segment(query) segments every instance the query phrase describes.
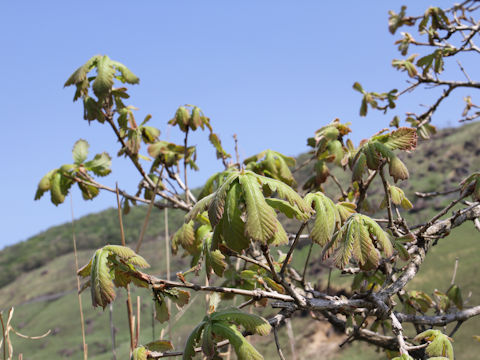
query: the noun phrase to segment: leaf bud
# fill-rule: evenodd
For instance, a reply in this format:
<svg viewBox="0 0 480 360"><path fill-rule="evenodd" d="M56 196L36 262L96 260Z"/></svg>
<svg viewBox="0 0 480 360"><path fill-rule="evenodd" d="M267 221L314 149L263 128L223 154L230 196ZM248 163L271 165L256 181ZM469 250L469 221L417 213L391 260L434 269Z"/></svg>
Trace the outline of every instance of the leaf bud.
<svg viewBox="0 0 480 360"><path fill-rule="evenodd" d="M404 180L409 178L409 173L407 168L401 160L396 156L390 159L389 170L389 174L394 178L395 182L399 180Z"/></svg>
<svg viewBox="0 0 480 360"><path fill-rule="evenodd" d="M187 109L182 106L178 108L178 109L175 116L175 123L179 125L179 126L182 131L186 131L189 121L189 113Z"/></svg>

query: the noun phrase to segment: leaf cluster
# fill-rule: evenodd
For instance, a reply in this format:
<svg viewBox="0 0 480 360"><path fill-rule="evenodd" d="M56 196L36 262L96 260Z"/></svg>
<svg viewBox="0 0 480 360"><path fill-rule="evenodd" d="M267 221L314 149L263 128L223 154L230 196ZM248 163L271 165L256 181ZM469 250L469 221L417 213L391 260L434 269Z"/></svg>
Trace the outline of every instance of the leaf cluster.
<svg viewBox="0 0 480 360"><path fill-rule="evenodd" d="M190 292L176 288L166 288L164 289L154 289L153 291L155 306L155 317L158 321L162 323L169 320L170 314L169 309L167 305L167 299L171 300L177 307L181 308L189 303L190 297Z"/></svg>
<svg viewBox="0 0 480 360"><path fill-rule="evenodd" d="M139 78L130 71L126 66L119 62L111 59L105 55L96 55L91 58L83 65L78 68L67 80L64 85L65 87L70 86L76 86L76 91L74 97L74 101L82 98L84 106L84 119L89 121L96 120L102 123L105 121L105 106L107 106L115 101L117 105L122 104L122 98L129 98L125 88L113 89L114 81L117 80L122 83L135 84L139 84ZM87 76L93 70L97 71L95 75ZM91 95L96 95L96 100L93 96ZM92 90L93 94L89 91Z"/></svg>
<svg viewBox="0 0 480 360"><path fill-rule="evenodd" d="M384 162L388 162L389 166L389 172L395 181L408 179L409 175L408 170L404 164L393 151L398 150L407 151L415 149L417 142L417 131L412 128L402 127L387 133L375 135L368 140L363 142L355 155L351 157L349 163L353 173L352 178L353 181L360 181L368 169L377 171Z"/></svg>
<svg viewBox="0 0 480 360"><path fill-rule="evenodd" d="M418 334L414 339L414 341L426 341L430 344L426 347L425 351L427 355L433 357L435 356L440 357L444 357L450 360L454 360L453 347L451 343L451 339L440 331L431 329Z"/></svg>
<svg viewBox="0 0 480 360"><path fill-rule="evenodd" d="M127 247L116 245L107 245L102 248L97 250L90 261L78 271L78 275L84 277L89 277L89 281L87 284L91 289L92 306L100 306L104 308L115 299L116 295L114 287L125 287L131 282L140 287L148 287L148 284L138 279L132 274L136 272L136 267L143 268L150 267L145 259Z"/></svg>
<svg viewBox="0 0 480 360"><path fill-rule="evenodd" d="M191 360L195 355L195 346L200 343L203 353L207 359L218 359L219 357L217 346L217 342L227 338L233 347L239 360L260 360L264 358L246 339L242 333L238 330L238 326L242 327L248 332L252 334L266 335L270 333L271 325L263 318L257 315L245 313L236 308L228 308L223 310L214 312L206 316L201 323L197 325L187 339L183 355L183 360Z"/></svg>
<svg viewBox="0 0 480 360"><path fill-rule="evenodd" d="M173 118L168 123L173 126L178 126L182 132L187 133L191 130L195 131L198 129L204 130L206 128L210 131L209 140L216 150L216 158L225 160L231 157L222 146L219 138L217 134L213 133L213 130L210 124L210 120L199 107L191 105L185 105L178 108Z"/></svg>
<svg viewBox="0 0 480 360"><path fill-rule="evenodd" d="M275 210L282 212L288 216L303 220L309 219L311 211L300 196L290 187L283 182L256 174L248 170L241 171L232 170L222 184L216 191L200 200L186 216L187 223L195 219L205 211L208 211L208 219L214 231L212 240L215 248L222 240L230 248L237 251L247 248L250 240L264 244L280 245L288 243L288 238L283 227L278 220ZM278 198L268 197L276 193Z"/></svg>
<svg viewBox="0 0 480 360"><path fill-rule="evenodd" d="M325 248L325 256L335 253L334 261L336 266L341 269L345 268L349 263L351 259L355 260L362 270L370 270L378 267L380 259L380 251L382 251L387 258L393 255L393 246L387 233L372 219L367 216L360 214L352 214L347 220Z"/></svg>
<svg viewBox="0 0 480 360"><path fill-rule="evenodd" d="M85 200L91 200L99 194L99 189L88 183L91 178L91 174L98 176L107 176L111 171L111 156L106 152L95 155L93 159L89 161L85 161L88 155L89 144L85 140L81 139L74 144L72 152L74 163L63 165L60 168L49 171L39 182L35 196L35 200L39 200L46 192L50 191L51 201L55 206L63 203L73 184L77 183L82 195Z"/></svg>
<svg viewBox="0 0 480 360"><path fill-rule="evenodd" d="M146 360L149 356L151 352L163 352L173 350L173 346L170 341L162 340L157 340L138 347L133 350L131 360Z"/></svg>
<svg viewBox="0 0 480 360"><path fill-rule="evenodd" d="M373 92L368 92L364 90L361 84L356 81L353 85L353 89L359 92L363 95L362 99L359 113L362 117L367 115L369 104L372 109L376 109L383 110L385 113L388 109L392 109L396 107L396 103L398 90L397 89L393 89L388 92L381 93ZM379 101L383 102L384 101L387 103L383 106L379 104Z"/></svg>
<svg viewBox="0 0 480 360"><path fill-rule="evenodd" d="M317 130L313 137L307 139L307 145L313 148L312 154L315 161L314 168L315 173L307 180L303 186L303 190L315 190L320 188L322 184L326 181L330 173L330 170L327 164L332 163L339 166L344 166L346 157L348 150L343 143L343 137L350 132L349 123L344 124L340 123L339 119L335 119L333 122ZM348 141L347 145L351 143Z"/></svg>
<svg viewBox="0 0 480 360"><path fill-rule="evenodd" d="M403 190L398 187L392 185L388 185L388 190L392 203L398 206L400 206L404 209L408 210L413 208L413 206L409 199L406 196ZM383 209L386 207L387 200L386 195L380 204L380 208Z"/></svg>
<svg viewBox="0 0 480 360"><path fill-rule="evenodd" d="M461 189L463 193L471 193L473 199L477 201L480 201L480 172L476 172L472 174L471 174L460 183Z"/></svg>
<svg viewBox="0 0 480 360"><path fill-rule="evenodd" d="M276 151L270 150L266 150L258 154L250 157L244 160L244 164L246 165L246 169L261 175L279 180L291 186L295 186L295 180L290 170L290 168L294 167L296 162L293 157L286 156Z"/></svg>

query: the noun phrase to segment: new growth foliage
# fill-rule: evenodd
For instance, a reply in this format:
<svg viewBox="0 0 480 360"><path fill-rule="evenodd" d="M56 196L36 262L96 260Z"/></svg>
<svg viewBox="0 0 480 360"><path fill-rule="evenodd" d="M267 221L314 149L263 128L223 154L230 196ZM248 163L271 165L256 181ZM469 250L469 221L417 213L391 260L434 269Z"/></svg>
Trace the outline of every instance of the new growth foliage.
<svg viewBox="0 0 480 360"><path fill-rule="evenodd" d="M192 359L200 350L207 359L220 359L220 348L229 342L240 360L259 360L264 358L245 337L256 334L265 336L298 311L304 311L317 319L324 319L353 339L360 339L394 352L395 359L454 359L450 337L432 327L444 324L446 313L454 321L465 321L461 290L455 283L444 293L437 290L432 296L417 290L403 290L416 274L430 248L462 222L480 217L480 176L477 172L464 179L458 190L460 198L427 223L410 227L400 213L413 207L401 186L411 175L399 155L416 149L418 136L426 140L436 132L430 121L439 104L456 88L464 85L437 80L445 68L445 59L473 46L467 40L461 48L446 42L455 31L471 31L472 37L479 31L478 25L459 26L457 21L470 21L458 12L474 1L467 1L448 10L431 7L420 17L408 17L404 6L398 14L390 11L389 30L393 35L400 27L418 25L418 31L429 39L423 46L435 47L431 53L420 56L409 54L410 46L420 44L407 32L397 43L403 58L394 60L392 65L416 82L411 90L420 84L446 85L447 89L435 104L422 114L408 113L405 120L411 127L400 126L400 116L394 116L390 126L355 145L347 136L351 131L349 125L337 119L317 130L306 142L311 149L307 161L297 166L294 159L270 149L234 163L213 129L211 119L196 105L181 105L168 123L178 129L184 137L183 145L162 140L160 129L150 125L151 116L147 114L139 125L133 113L138 109L124 103L129 97L125 84L139 84L139 79L124 65L105 56L94 56L74 72L64 85L75 87L74 101L82 99L84 107L84 119L110 125L120 145L117 155L129 158L140 176L138 192L133 195L122 191L124 210L140 201L162 209L169 207L185 210L185 222L171 238L171 250L175 255L181 248L190 259L190 269L177 274L180 281L162 280L142 272L148 265L142 257L126 246L108 245L96 251L89 263L77 273L88 279L85 287L90 286L93 306L104 307L116 299L115 289L132 283L152 291L157 321L166 322L171 316L166 301L171 301L181 308L190 302L190 291L204 291L217 300L243 295L247 301L238 307L211 305L202 321L194 327L183 348L182 359ZM85 199L93 199L102 190L116 192L96 179L110 174L111 158L107 153L98 154L88 161L88 142L79 139L73 147L73 162L51 171L40 180L35 199L50 191L52 204L61 205L73 184L77 184ZM302 276L292 267L292 258L305 228L304 240L322 248L316 255L324 264L353 275L352 296L331 296L307 279L308 256ZM189 132L205 129L224 169L209 178L196 199L188 187L188 170L198 170L196 147L188 144ZM362 94L360 116L366 116L369 108L387 112L395 109L398 98L408 91L368 92L358 83L353 88ZM140 360L169 356L174 344L161 339L131 350L132 358ZM270 321L238 308L253 305L266 306L274 300L274 307L282 309ZM377 209L366 205L373 179L381 180L383 201ZM295 171L311 163L313 165L301 192L296 189ZM474 202L446 220L439 219L469 194ZM285 217L301 224L298 233L289 234L280 220ZM406 336L399 320L415 324L416 336ZM329 197L324 190L331 178L339 192ZM387 210L387 219L375 219L369 211ZM193 281L203 270L209 285L199 285ZM347 184L337 179L333 171L346 172ZM395 308L393 298L398 295L404 309ZM468 99L466 114L476 106ZM426 332L422 322L432 326ZM480 87L471 81L469 87ZM154 201L157 195L165 201Z"/></svg>

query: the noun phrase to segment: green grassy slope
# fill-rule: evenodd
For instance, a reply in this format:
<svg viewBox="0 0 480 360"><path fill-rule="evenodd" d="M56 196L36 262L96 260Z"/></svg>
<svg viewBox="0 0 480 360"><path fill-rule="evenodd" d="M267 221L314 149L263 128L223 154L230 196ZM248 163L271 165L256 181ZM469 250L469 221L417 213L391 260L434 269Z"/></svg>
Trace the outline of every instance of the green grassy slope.
<svg viewBox="0 0 480 360"><path fill-rule="evenodd" d="M77 297L75 293L74 260L71 250L71 224L66 224L48 230L23 243L4 249L0 254L0 309L15 305L14 328L27 335L38 335L51 328L53 334L42 340L25 340L12 335L15 351L24 353L24 359L44 359L49 357L81 359L81 336ZM443 130L434 141L421 143L417 151L404 157L411 174L409 181L400 184L411 200L416 200L412 190L425 191L442 190L456 186L466 173L480 169L480 123L472 123L455 130ZM469 305L480 304L480 265L477 258L480 253L480 237L471 224L465 224L435 246L420 272L409 288L431 292L435 286L444 291L448 286L456 257L460 258L457 281L466 299L470 291ZM80 218L75 225L81 265L87 261L94 249L108 243L120 243L116 209ZM90 360L111 359L111 345L108 310L92 309L88 289L82 296L84 305ZM155 210L152 216L146 239L141 252L153 266L147 272L164 276L163 213ZM332 334L326 337L325 326L319 323L314 325L305 318L298 317L293 322L295 334L299 344L297 351L312 343L328 347L330 351L334 351L339 338ZM205 306L204 296L192 294L195 300L187 315L180 318L174 325L174 343L178 349L183 346L185 337L194 325L203 317ZM480 318L466 323L455 336L455 348L459 359L475 359L480 346L472 340L470 334L480 334ZM117 330L117 359L127 358L128 341L124 291L118 291L118 297L114 305L114 325ZM412 223L427 219L447 201L440 198L415 201L415 208L407 217ZM145 290L137 290L133 298L140 294L142 305L142 324L141 343L152 340L151 310L151 294ZM124 219L128 242L136 241L145 215L145 207L137 207ZM336 359L385 359L371 348L363 345L352 345L337 355ZM326 274L315 255L311 261L313 265L308 278L324 287L326 283ZM276 350L271 338L256 337L253 341L259 346L267 359L276 357ZM380 191L373 185L368 197L372 208L377 207L381 200ZM293 260L296 267L302 265L308 249L304 246L295 255ZM183 219L182 213L170 212L170 228L175 229ZM172 272L187 269L187 260L176 256ZM332 277L334 284L349 284L352 278L334 273ZM285 331L281 331L280 335L287 355L288 349ZM300 185L305 177L308 169L304 169L298 176ZM157 322L154 335L159 336L161 327ZM266 314L274 313L267 308Z"/></svg>
<svg viewBox="0 0 480 360"><path fill-rule="evenodd" d="M38 268L55 258L73 251L72 238L72 230L71 223L53 227L23 242L7 247L0 252L0 288L15 280L21 274ZM120 244L117 209L110 209L96 214L90 214L79 219L75 224L75 229L78 249L95 249L107 244ZM127 243L134 241L138 238L146 212L146 206L133 207L129 214L124 218L125 226L125 235ZM161 211L153 211L151 219L151 225L147 230L145 238L150 239L163 233L164 225L164 217ZM176 229L183 221L183 212L172 209L169 213L169 223L171 228Z"/></svg>

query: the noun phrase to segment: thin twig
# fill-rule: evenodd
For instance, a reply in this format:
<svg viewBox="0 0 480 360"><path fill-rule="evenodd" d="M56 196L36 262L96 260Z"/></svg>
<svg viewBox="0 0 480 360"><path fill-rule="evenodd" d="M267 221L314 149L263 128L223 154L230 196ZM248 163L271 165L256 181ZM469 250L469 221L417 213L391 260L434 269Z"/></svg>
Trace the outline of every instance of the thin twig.
<svg viewBox="0 0 480 360"><path fill-rule="evenodd" d="M135 334L135 347L137 347L139 343L140 330L140 326L141 304L141 300L140 296L137 296L137 314Z"/></svg>
<svg viewBox="0 0 480 360"><path fill-rule="evenodd" d="M139 253L143 240L148 224L150 216L154 203L161 177L162 176L159 176L156 182L154 190L151 197L150 201L144 221L139 237L136 248L135 253Z"/></svg>
<svg viewBox="0 0 480 360"><path fill-rule="evenodd" d="M458 321L455 326L452 330L448 336L450 337L454 337L453 336L458 330L460 328L464 321Z"/></svg>
<svg viewBox="0 0 480 360"><path fill-rule="evenodd" d="M187 147L189 128L188 124L185 131L184 146L184 175L185 193L185 197L187 205L188 206L190 205L189 190L188 186L187 167L188 147Z"/></svg>
<svg viewBox="0 0 480 360"><path fill-rule="evenodd" d="M457 59L456 61L460 68L460 69L465 76L468 81L469 82L471 83L472 81L468 74L466 72L460 61Z"/></svg>
<svg viewBox="0 0 480 360"><path fill-rule="evenodd" d="M130 288L128 284L126 288L127 296L126 304L127 308L127 312L129 328L130 340L130 357L135 347L134 344L134 335L133 314L133 310L132 306ZM117 207L119 222L120 231L121 239L122 246L126 246L125 236L123 224L122 211L118 186L116 183L116 191Z"/></svg>
<svg viewBox="0 0 480 360"><path fill-rule="evenodd" d="M113 303L110 303L109 306L109 321L111 337L112 347L112 356L113 360L116 360L116 354L115 335L115 331L113 319Z"/></svg>
<svg viewBox="0 0 480 360"><path fill-rule="evenodd" d="M85 330L83 308L81 294L80 290L81 290L80 278L78 274L79 267L78 264L78 256L76 242L76 237L74 223L73 199L74 198L70 194L71 215L72 227L72 236L74 252L75 264L75 272L77 284L77 290L80 316L82 337L83 353L84 360L87 360L88 356L87 351L87 347L85 334Z"/></svg>
<svg viewBox="0 0 480 360"><path fill-rule="evenodd" d="M170 280L171 276L170 259L169 226L168 210L166 207L164 210L164 239L165 247L166 269L166 275L168 280ZM172 332L171 334L172 326L171 320L169 317L168 328L167 328L169 339L172 339ZM170 314L171 308L171 300L167 298L167 308Z"/></svg>
<svg viewBox="0 0 480 360"><path fill-rule="evenodd" d="M121 242L122 246L126 246L125 236L123 223L122 210L120 199L120 192L118 187L118 183L116 183L116 191L117 207L119 223L120 232L121 238Z"/></svg>
<svg viewBox="0 0 480 360"><path fill-rule="evenodd" d="M438 196L445 195L460 191L461 190L460 186L459 188L452 189L440 192L435 191L433 192L424 193L420 192L415 192L415 194L417 197L424 198Z"/></svg>
<svg viewBox="0 0 480 360"><path fill-rule="evenodd" d="M237 162L239 169L240 167L240 156L238 146L238 139L237 134L233 134L233 137L235 145L234 147L235 151L236 159L236 164Z"/></svg>
<svg viewBox="0 0 480 360"><path fill-rule="evenodd" d="M459 262L459 258L457 257L456 256L454 267L453 273L451 281L451 285L452 287L455 283L456 276Z"/></svg>
<svg viewBox="0 0 480 360"><path fill-rule="evenodd" d="M2 334L4 347L3 345L3 360L5 360L7 359L6 352L7 341L6 336L6 330L3 318L3 315L0 311L0 320L2 327Z"/></svg>
<svg viewBox="0 0 480 360"><path fill-rule="evenodd" d="M383 164L382 164L379 170L379 172L382 182L386 198L387 211L388 215L388 226L391 230L393 227L393 215L392 211L391 198L389 190L389 186L385 178L385 177L383 169L385 163Z"/></svg>
<svg viewBox="0 0 480 360"><path fill-rule="evenodd" d="M307 224L307 222L304 222L300 227L294 240L288 251L279 274L283 279L287 264L288 264L296 246L299 240L300 236Z"/></svg>
<svg viewBox="0 0 480 360"><path fill-rule="evenodd" d="M468 195L464 194L466 195L463 195L459 198L453 201L440 212L436 215L421 228L421 229L416 233L421 234L427 230L430 226L443 216L452 208L466 197Z"/></svg>
<svg viewBox="0 0 480 360"><path fill-rule="evenodd" d="M288 318L289 319L285 319L285 322L287 331L287 335L289 340L291 355L292 360L296 360L297 358L296 352L295 349L295 339L293 330L290 319Z"/></svg>
<svg viewBox="0 0 480 360"><path fill-rule="evenodd" d="M305 284L305 279L308 266L310 257L312 252L313 244L314 246L313 240L312 242L309 249L306 260L305 261L304 269L302 275L301 283L304 284Z"/></svg>
<svg viewBox="0 0 480 360"><path fill-rule="evenodd" d="M278 354L281 360L285 360L285 358L281 349L278 337L277 331L277 327L273 327L274 337L277 349Z"/></svg>
<svg viewBox="0 0 480 360"><path fill-rule="evenodd" d="M230 249L226 249L226 253L230 256L232 256L245 261L256 265L270 272L271 269L268 266L261 262L254 259L238 253L234 251L230 251Z"/></svg>
<svg viewBox="0 0 480 360"><path fill-rule="evenodd" d="M361 182L359 183L360 187L360 194L357 200L356 207L357 205L357 210L360 211L362 205L366 195L368 189L375 177L377 173L377 169L376 171L371 172L368 177L365 183Z"/></svg>
<svg viewBox="0 0 480 360"><path fill-rule="evenodd" d="M343 198L347 198L348 195L344 190L341 184L337 178L336 177L336 176L330 173L329 175L335 183L339 189L341 193Z"/></svg>
<svg viewBox="0 0 480 360"><path fill-rule="evenodd" d="M480 231L480 222L479 218L477 218L473 221L474 223L474 225L477 230Z"/></svg>

